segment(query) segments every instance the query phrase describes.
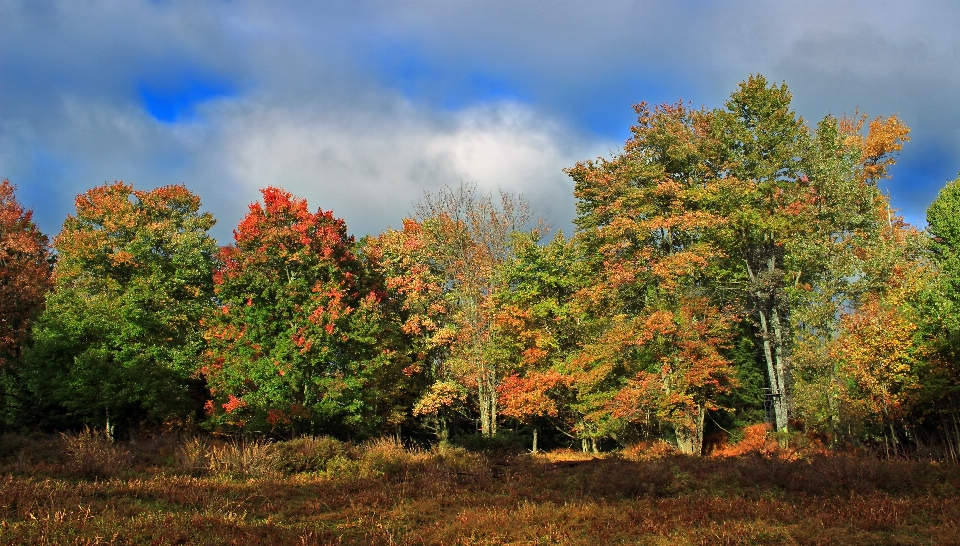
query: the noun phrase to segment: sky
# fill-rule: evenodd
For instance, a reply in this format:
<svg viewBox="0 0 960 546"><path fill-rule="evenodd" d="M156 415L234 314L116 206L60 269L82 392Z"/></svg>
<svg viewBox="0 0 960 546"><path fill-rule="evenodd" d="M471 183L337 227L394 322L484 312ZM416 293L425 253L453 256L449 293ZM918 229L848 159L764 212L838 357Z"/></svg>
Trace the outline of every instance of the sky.
<svg viewBox="0 0 960 546"><path fill-rule="evenodd" d="M201 197L204 207L219 220L212 233L224 245L262 187L274 184L308 200L311 209L333 210L357 237L399 226L423 195L446 185L475 184L483 191L503 190L524 196L538 215L569 234L575 214L573 184L562 169L619 151L635 118L631 104L688 101L694 106L719 107L751 73L789 85L797 113L813 125L826 114L899 115L913 131L884 188L907 221L923 227L926 208L960 165L960 1L855 1L387 0L244 1L240 0L0 0L0 178L9 178L44 233L56 235L81 191L120 179L141 190L181 182Z"/></svg>

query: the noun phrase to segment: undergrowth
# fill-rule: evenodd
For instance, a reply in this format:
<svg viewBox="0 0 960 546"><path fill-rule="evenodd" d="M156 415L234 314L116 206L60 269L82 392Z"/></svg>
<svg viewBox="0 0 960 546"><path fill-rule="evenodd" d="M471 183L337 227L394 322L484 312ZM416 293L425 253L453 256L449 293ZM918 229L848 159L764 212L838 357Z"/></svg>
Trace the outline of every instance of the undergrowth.
<svg viewBox="0 0 960 546"><path fill-rule="evenodd" d="M93 431L60 437L7 435L0 437L0 544L682 544L960 544L960 467L931 461L892 460L780 448L766 441L738 454L732 448L710 457L681 456L662 443L641 445L612 454L596 455L567 450L532 455L493 450L479 452L448 444L428 449L406 447L390 437L357 445L326 438L304 438L282 442L160 437L129 444L116 443Z"/></svg>

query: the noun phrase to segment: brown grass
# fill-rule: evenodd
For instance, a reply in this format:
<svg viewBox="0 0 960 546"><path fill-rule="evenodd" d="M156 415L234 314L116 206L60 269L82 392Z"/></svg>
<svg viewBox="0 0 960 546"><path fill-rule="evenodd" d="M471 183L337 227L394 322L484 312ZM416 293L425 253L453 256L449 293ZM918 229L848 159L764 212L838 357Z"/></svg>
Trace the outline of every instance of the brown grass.
<svg viewBox="0 0 960 546"><path fill-rule="evenodd" d="M14 440L0 440L0 544L682 544L960 544L960 467L939 463L821 455L779 456L754 452L737 456L695 458L669 453L661 445L620 455L593 456L567 451L539 455L492 458L458 448L406 449L393 439L355 446L319 438L294 443L142 442L136 446L117 446L130 451L135 464L109 476L74 473L66 449L52 456L33 452L53 445L43 438ZM247 457L243 472L232 462L218 472L210 462L217 452L224 459ZM162 445L162 455L149 456L141 450Z"/></svg>
<svg viewBox="0 0 960 546"><path fill-rule="evenodd" d="M103 432L97 431L87 427L81 432L74 434L61 434L66 469L73 474L86 477L107 477L117 475L130 468L132 458L130 452L121 445L116 443Z"/></svg>

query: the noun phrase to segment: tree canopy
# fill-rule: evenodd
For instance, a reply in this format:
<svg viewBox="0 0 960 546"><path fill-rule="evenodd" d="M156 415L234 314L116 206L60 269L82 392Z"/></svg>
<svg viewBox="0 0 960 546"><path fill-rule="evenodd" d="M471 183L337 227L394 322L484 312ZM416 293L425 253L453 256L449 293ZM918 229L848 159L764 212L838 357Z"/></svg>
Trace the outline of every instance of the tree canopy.
<svg viewBox="0 0 960 546"><path fill-rule="evenodd" d="M505 430L528 433L550 445L576 445L588 451L650 439L666 440L686 454L703 453L710 433L734 436L746 426L765 421L782 436L801 429L834 445L871 445L897 456L926 444L960 457L960 356L960 179L948 183L929 209L926 231L908 225L877 186L894 175L895 156L909 140L909 129L898 117L826 116L812 124L795 113L789 88L756 75L742 82L722 106L695 108L686 103L634 106L638 119L621 151L568 167L577 207L574 234L549 236L523 197L463 184L427 192L401 227L355 241L343 220L277 187L267 186L236 228L233 242L219 248L207 233L215 221L183 185L141 191L118 181L82 193L53 245L57 258L52 282L47 244L5 180L0 187L0 347L7 427L31 428L120 423L132 433L143 423L203 427L223 433L281 437L318 433L358 439L385 432L444 442L476 434L488 441Z"/></svg>

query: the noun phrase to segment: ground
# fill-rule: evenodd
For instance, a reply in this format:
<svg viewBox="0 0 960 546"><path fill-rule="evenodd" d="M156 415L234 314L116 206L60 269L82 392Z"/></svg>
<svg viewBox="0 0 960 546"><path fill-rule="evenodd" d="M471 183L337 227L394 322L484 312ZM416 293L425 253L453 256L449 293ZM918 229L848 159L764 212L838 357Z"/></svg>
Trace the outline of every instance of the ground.
<svg viewBox="0 0 960 546"><path fill-rule="evenodd" d="M664 544L960 544L960 466L948 463L846 455L754 452L726 457L690 457L654 449L595 455L561 451L544 454L477 453L451 447L411 450L389 439L353 447L328 439L308 439L286 444L208 442L162 438L131 446L88 437L5 439L0 480L0 544Z"/></svg>

